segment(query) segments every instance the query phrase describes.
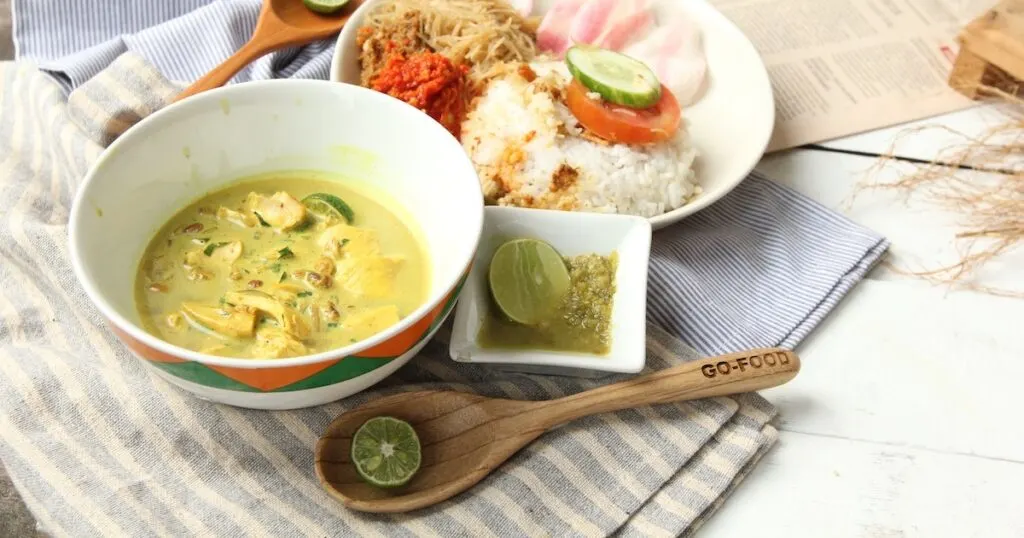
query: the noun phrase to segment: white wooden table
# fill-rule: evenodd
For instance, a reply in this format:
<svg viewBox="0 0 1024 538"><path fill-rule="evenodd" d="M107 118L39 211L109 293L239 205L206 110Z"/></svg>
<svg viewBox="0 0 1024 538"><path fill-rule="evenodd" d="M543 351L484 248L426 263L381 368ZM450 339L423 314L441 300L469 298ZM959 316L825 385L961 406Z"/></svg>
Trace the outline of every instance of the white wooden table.
<svg viewBox="0 0 1024 538"><path fill-rule="evenodd" d="M1024 311L1024 299L1009 299L933 286L880 267L852 292L821 327L797 349L804 361L802 373L790 384L762 393L781 410L781 439L700 533L700 537L941 537L1024 538ZM767 157L757 168L776 179L890 238L896 263L919 260L928 264L952 259L951 239L955 229L955 215L917 205L909 208L891 194L864 195L850 208L847 199L875 159L817 150L797 150ZM899 127L828 143L825 147L869 153L885 153ZM930 120L976 134L1000 117L990 109L974 109ZM898 146L901 155L929 159L950 137L926 133ZM990 271L993 279L1024 281L1024 251Z"/></svg>

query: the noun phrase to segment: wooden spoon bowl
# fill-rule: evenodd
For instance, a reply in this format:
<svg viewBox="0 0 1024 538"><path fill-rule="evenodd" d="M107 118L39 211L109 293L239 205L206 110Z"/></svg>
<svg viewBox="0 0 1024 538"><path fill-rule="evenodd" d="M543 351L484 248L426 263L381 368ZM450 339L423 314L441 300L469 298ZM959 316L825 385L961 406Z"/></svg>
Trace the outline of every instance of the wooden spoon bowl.
<svg viewBox="0 0 1024 538"><path fill-rule="evenodd" d="M500 399L452 391L422 391L397 394L367 403L336 418L316 444L315 467L318 478L328 492L348 507L359 511L391 513L408 511L434 505L472 487L514 454L552 427L584 416L653 404L667 403L753 391L780 385L794 378L800 369L800 359L790 351L779 349L761 349L691 362L652 374L553 400L527 401ZM396 489L383 489L367 484L357 473L351 461L351 438L365 421L378 416L391 416L409 422L416 431L422 446L422 458L420 470L406 486Z"/></svg>
<svg viewBox="0 0 1024 538"><path fill-rule="evenodd" d="M324 15L312 11L305 6L302 0L264 0L255 29L249 41L230 57L181 93L176 100L180 100L195 94L224 85L244 67L261 56L286 47L306 44L319 39L325 38L339 31L348 20L350 16L365 0L350 0L338 14Z"/></svg>

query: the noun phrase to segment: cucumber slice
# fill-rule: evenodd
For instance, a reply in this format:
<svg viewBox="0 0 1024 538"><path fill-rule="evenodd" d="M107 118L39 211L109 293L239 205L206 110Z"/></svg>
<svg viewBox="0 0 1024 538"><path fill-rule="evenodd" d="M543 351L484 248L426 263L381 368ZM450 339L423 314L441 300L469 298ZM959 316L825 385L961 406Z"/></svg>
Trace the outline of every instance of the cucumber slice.
<svg viewBox="0 0 1024 538"><path fill-rule="evenodd" d="M569 49L566 55L566 62L571 73L584 86L590 90L599 94L605 100L618 105L639 109L650 108L661 99L661 84L652 70L642 62L620 53L605 49L576 45Z"/></svg>

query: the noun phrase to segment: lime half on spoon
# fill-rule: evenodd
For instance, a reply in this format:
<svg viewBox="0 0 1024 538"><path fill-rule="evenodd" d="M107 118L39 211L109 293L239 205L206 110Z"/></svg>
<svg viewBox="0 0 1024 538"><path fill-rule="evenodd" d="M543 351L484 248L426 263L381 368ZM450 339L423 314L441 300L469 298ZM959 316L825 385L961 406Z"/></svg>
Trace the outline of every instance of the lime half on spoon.
<svg viewBox="0 0 1024 538"><path fill-rule="evenodd" d="M378 487L387 488L399 487L409 482L419 469L421 461L421 446L418 436L410 424L397 418L383 416L373 418L364 423L356 432L352 440L351 459L359 475L370 484Z"/></svg>
<svg viewBox="0 0 1024 538"><path fill-rule="evenodd" d="M561 255L548 243L534 239L517 239L502 244L493 255L489 269L489 282L493 299L500 311L512 321L527 325L535 325L548 317L556 304L568 291L570 284L569 272Z"/></svg>
<svg viewBox="0 0 1024 538"><path fill-rule="evenodd" d="M350 0L303 0L306 7L312 11L323 14L332 14L338 11L346 5Z"/></svg>

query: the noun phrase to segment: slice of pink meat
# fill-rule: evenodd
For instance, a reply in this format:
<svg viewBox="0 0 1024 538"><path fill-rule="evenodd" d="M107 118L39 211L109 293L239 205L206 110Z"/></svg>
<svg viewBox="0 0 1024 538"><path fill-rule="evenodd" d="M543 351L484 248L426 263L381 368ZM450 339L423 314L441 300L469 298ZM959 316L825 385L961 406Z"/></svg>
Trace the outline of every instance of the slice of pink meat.
<svg viewBox="0 0 1024 538"><path fill-rule="evenodd" d="M629 42L642 36L655 20L651 8L651 0L589 0L579 10L572 22L569 35L571 41L577 43L585 43L608 49L619 51Z"/></svg>
<svg viewBox="0 0 1024 538"><path fill-rule="evenodd" d="M661 82L671 90L681 106L688 106L696 102L702 94L706 74L707 64L700 32L694 24L681 17L677 17L660 26L645 38L628 46L623 52L643 62L653 69Z"/></svg>
<svg viewBox="0 0 1024 538"><path fill-rule="evenodd" d="M560 57L573 45L570 39L570 31L573 19L588 0L557 0L543 18L537 30L537 47L544 52L548 52Z"/></svg>

